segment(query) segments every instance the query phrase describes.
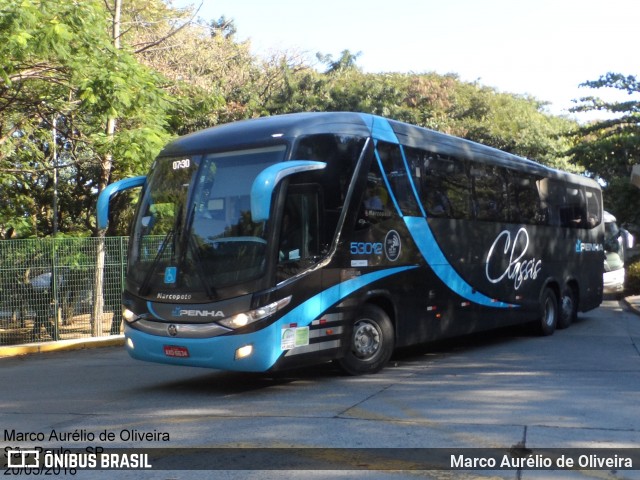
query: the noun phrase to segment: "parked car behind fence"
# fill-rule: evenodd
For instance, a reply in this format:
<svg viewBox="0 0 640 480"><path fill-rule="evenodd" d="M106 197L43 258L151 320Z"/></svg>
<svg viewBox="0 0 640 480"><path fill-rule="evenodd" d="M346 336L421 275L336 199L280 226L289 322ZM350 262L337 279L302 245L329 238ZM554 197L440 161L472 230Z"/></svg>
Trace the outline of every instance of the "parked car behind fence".
<svg viewBox="0 0 640 480"><path fill-rule="evenodd" d="M0 345L4 345L108 335L120 331L120 300L124 279L124 266L128 237L110 237L105 240L106 255L103 286L104 314L97 321L91 319L93 304L93 289L98 238L50 238L0 241Z"/></svg>
<svg viewBox="0 0 640 480"><path fill-rule="evenodd" d="M625 229L619 227L615 216L606 211L604 212L605 228L605 258L603 279L604 293L611 294L620 294L624 291L625 279L625 260L627 259L628 253L634 246L635 239L633 235Z"/></svg>

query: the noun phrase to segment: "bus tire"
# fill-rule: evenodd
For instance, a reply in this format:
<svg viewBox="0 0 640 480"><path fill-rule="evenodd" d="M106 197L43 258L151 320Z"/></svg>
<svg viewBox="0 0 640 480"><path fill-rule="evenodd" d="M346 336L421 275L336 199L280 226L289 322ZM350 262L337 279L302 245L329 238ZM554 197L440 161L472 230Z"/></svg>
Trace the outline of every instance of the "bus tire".
<svg viewBox="0 0 640 480"><path fill-rule="evenodd" d="M562 329L569 327L577 318L578 303L576 294L571 285L565 285L561 295L560 304L560 312L557 325L557 328Z"/></svg>
<svg viewBox="0 0 640 480"><path fill-rule="evenodd" d="M540 300L539 331L541 335L546 336L552 335L554 332L558 323L559 313L558 299L554 291L551 288L547 287L541 292Z"/></svg>
<svg viewBox="0 0 640 480"><path fill-rule="evenodd" d="M394 330L391 321L386 313L379 307L368 304L363 309L354 322L348 343L345 347L344 356L337 361L342 370L351 375L358 375L375 373L381 370L391 357L394 347Z"/></svg>

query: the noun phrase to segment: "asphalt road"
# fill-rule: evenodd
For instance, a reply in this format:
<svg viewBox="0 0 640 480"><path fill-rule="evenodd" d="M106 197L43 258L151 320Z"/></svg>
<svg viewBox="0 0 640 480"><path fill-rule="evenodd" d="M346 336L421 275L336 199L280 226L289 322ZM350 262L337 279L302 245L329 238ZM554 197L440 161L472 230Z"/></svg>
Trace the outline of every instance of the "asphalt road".
<svg viewBox="0 0 640 480"><path fill-rule="evenodd" d="M0 420L3 430L0 445L12 447L39 446L73 448L84 448L88 446L149 448L226 447L259 448L446 448L451 449L524 447L533 450L555 448L640 448L640 318L613 300L607 300L599 309L582 315L574 326L543 338L517 329L432 345L397 355L386 369L374 376L345 377L329 364L304 370L268 375L244 374L143 363L130 359L121 347L44 354L0 359ZM563 471L527 470L489 471L350 471L350 460L342 450L318 451L320 465L333 464L337 471L307 470L257 470L277 467L289 450L282 450L272 466L268 457L246 455L246 471L155 470L151 471L78 471L76 478L446 478L640 478L640 470L585 470ZM170 455L161 459L160 465L197 466L198 459L172 459ZM391 467L402 470L408 465L397 458Z"/></svg>

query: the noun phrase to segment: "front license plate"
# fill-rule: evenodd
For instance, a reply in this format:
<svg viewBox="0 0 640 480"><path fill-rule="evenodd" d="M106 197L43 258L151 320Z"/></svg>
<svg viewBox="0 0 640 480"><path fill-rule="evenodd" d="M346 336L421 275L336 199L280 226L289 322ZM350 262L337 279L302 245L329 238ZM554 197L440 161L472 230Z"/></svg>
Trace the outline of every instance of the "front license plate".
<svg viewBox="0 0 640 480"><path fill-rule="evenodd" d="M186 358L190 356L187 347L168 345L164 345L164 351L165 355L169 357Z"/></svg>

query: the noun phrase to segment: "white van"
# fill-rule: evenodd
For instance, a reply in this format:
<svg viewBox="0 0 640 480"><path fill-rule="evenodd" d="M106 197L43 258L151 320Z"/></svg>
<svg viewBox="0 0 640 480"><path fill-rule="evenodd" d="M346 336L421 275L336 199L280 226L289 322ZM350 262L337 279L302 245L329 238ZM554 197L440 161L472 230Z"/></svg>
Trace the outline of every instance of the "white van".
<svg viewBox="0 0 640 480"><path fill-rule="evenodd" d="M605 239L604 244L606 257L604 263L603 285L604 289L604 293L614 294L623 292L624 288L625 274L624 262L627 249L633 248L634 238L629 232L624 229L618 227L616 217L605 211L604 213L605 229Z"/></svg>

